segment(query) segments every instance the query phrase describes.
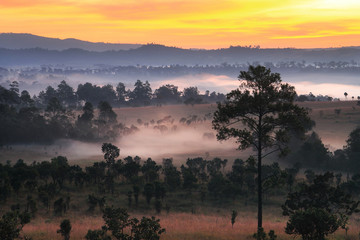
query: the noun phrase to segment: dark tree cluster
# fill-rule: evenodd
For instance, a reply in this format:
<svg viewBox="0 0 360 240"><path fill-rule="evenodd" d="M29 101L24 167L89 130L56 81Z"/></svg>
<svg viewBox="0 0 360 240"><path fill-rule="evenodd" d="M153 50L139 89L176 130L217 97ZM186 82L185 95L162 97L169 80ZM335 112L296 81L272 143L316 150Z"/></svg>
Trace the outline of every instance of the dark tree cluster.
<svg viewBox="0 0 360 240"><path fill-rule="evenodd" d="M78 104L72 89L63 81L57 90L48 87L46 93L41 92L39 96L32 99L27 91L23 91L19 95L19 90L16 82L12 83L9 90L0 86L0 146L16 143L44 143L48 144L57 139L64 138L79 139L89 141L98 141L111 140L125 132L129 132L128 128L117 122L117 115L113 110L111 105L105 101L100 101L97 106L99 114L95 114L95 107L89 102L85 102L81 108L78 117L71 108ZM42 109L39 98L46 105Z"/></svg>
<svg viewBox="0 0 360 240"><path fill-rule="evenodd" d="M76 92L63 80L56 89L50 86L45 91L41 91L38 96L31 97L29 93L25 90L20 93L17 81L11 82L9 90L0 85L0 146L16 143L50 143L57 139L63 138L78 139L88 141L105 141L112 140L121 135L133 132L137 127L129 128L117 122L117 114L113 111L112 106L144 106L153 104L160 105L169 103L172 104L178 104L183 102L193 105L199 103L213 102L223 100L224 95L220 94L207 92L204 96L200 94L196 87L185 88L182 94L175 85L166 85L162 86L153 93L149 83L138 80L133 91L127 90L122 82L118 84L115 91L113 86L107 85L100 87L90 83L80 84ZM94 113L97 107L98 113ZM76 110L79 114L75 113Z"/></svg>
<svg viewBox="0 0 360 240"><path fill-rule="evenodd" d="M294 164L299 163L302 167L315 169L319 170L340 171L350 174L360 174L360 166L359 162L360 152L360 128L356 128L350 133L345 145L342 149L338 149L332 152L324 145L320 137L314 132L307 135L305 137L302 141L296 141L290 145L293 151L286 157L286 161Z"/></svg>
<svg viewBox="0 0 360 240"><path fill-rule="evenodd" d="M300 235L303 240L324 240L326 236L335 232L340 228L345 229L347 232L349 218L352 214L359 211L358 209L359 201L353 200L350 194L344 190L345 183L340 185L338 182L334 185L334 174L329 172L325 173L326 174L314 176L313 180L309 183L300 183L297 188L297 191L289 193L286 202L282 207L284 216L289 216L289 220L286 225L285 232L291 235Z"/></svg>
<svg viewBox="0 0 360 240"><path fill-rule="evenodd" d="M102 102L107 102L113 106L119 107L122 106L142 106L168 104L179 104L183 103L188 104L196 104L223 101L226 96L220 93L206 91L205 94L200 94L197 87L190 87L186 88L181 92L176 85L166 84L161 86L153 91L148 81L136 80L133 90L126 89L124 83L120 82L115 87L110 84L99 86L88 82L84 84L79 84L76 91L64 81L59 84L57 90L50 86L47 87L45 91L41 91L38 96L34 99L37 106L43 107L47 106L52 98L57 98L61 105L68 108L75 108L82 105L82 103L88 102L95 106Z"/></svg>
<svg viewBox="0 0 360 240"><path fill-rule="evenodd" d="M254 158L245 162L239 159L235 161L230 171L226 170L227 160L218 158L207 160L200 157L187 159L186 163L179 168L174 165L172 159L164 159L161 166L150 158L143 162L139 156L119 159L120 149L109 143L103 143L102 148L104 155L104 160L93 164L82 169L79 165L69 165L67 158L59 156L48 161L38 162L27 164L21 159L14 164L0 164L0 200L5 203L10 199L26 197L26 203L20 203L22 208L35 217L38 211L52 213L57 216L62 216L71 210L71 195L70 188L76 192L81 191L90 192L84 200L89 207L87 212L92 213L98 208L104 211L106 204L106 195L112 195L118 192L122 185L130 186L123 198L127 199L129 208L138 208L141 203L146 208L153 208L159 213L164 209L168 209L167 195L185 191L185 198L191 196L200 201L228 201L245 196L252 199L255 195L256 183L257 178ZM281 191L285 183L287 171L280 169L279 164L263 165L266 178L263 184L267 186L266 195L271 196Z"/></svg>
<svg viewBox="0 0 360 240"><path fill-rule="evenodd" d="M4 221L8 218L17 219L12 227L15 234L19 234L22 226L41 211L58 216L66 215L71 209L71 196L77 192L91 193L83 200L88 206L87 213L92 214L96 211L104 214L105 227L98 230L89 230L86 239L124 239L121 237L134 237L138 234L151 234L155 237L162 233L158 220L154 218L130 219L125 209L107 208L112 202L106 202L115 194L127 200L129 209L154 209L158 214L163 210L169 211L170 207L175 205L167 200L169 195L174 194L185 201L190 198L201 204L205 202L226 205L235 200L245 200L244 204L250 204L256 199L257 183L258 178L256 160L252 157L246 160L236 159L230 169L226 168L227 160L218 158L207 160L200 157L187 159L186 163L179 168L174 165L172 159L164 159L162 165L158 164L150 158L143 162L139 156L119 159L120 149L110 143L103 143L102 150L105 159L83 169L77 165L70 165L65 157L60 156L47 161L29 164L19 159L13 166L8 163L4 165L0 164L0 195L2 203L6 203L10 199L26 199L26 201L11 206L14 212L3 215ZM341 228L346 229L348 222L348 216L357 211L358 203L352 199L349 193L360 195L360 177L356 175L344 182L340 174L328 173L324 175L317 175L311 170L305 170L306 181L298 177L299 169L298 164L292 168L283 169L276 163L268 165L262 165L262 193L266 196L265 201L269 200L271 196L286 196L289 191L288 198L283 207L284 215L290 216L286 231L290 234L302 235L304 239L312 239L323 240L325 236ZM66 239L70 235L71 224L65 221L58 232ZM266 240L267 234L261 230L256 233L256 238L264 235ZM155 229L153 233L142 231L148 228ZM0 222L8 229L10 222ZM23 216L28 216L25 222L21 222ZM122 230L131 229L129 235ZM236 216L234 212L232 218L234 223ZM275 235L272 231L268 237Z"/></svg>

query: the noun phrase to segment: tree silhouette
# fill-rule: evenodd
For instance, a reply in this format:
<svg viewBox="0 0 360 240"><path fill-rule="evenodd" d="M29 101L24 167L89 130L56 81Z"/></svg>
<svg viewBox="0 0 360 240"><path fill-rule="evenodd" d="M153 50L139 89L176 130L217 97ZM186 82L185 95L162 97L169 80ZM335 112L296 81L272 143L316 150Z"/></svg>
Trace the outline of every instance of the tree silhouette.
<svg viewBox="0 0 360 240"><path fill-rule="evenodd" d="M115 163L115 159L120 156L120 152L119 148L114 145L110 143L103 143L102 147L102 151L104 154L104 158L109 168L113 166Z"/></svg>
<svg viewBox="0 0 360 240"><path fill-rule="evenodd" d="M293 87L287 84L282 84L280 74L276 73L271 73L271 70L262 66L249 66L248 71L241 71L239 76L240 84L239 89L234 90L227 94L227 100L223 103L219 103L217 111L214 113L213 128L218 131L217 136L218 140L226 140L234 137L239 145L238 149L243 150L252 147L256 149L257 154L258 196L258 230L262 229L262 159L272 153L279 151L282 156L288 152L286 145L290 138L291 134L302 135L306 129L311 127L311 121L306 110L294 104L296 93Z"/></svg>
<svg viewBox="0 0 360 240"><path fill-rule="evenodd" d="M76 122L76 128L80 131L81 137L88 138L93 138L93 132L92 134L93 127L94 111L93 106L90 102L86 102L83 108L82 107L83 112L82 115L79 115Z"/></svg>
<svg viewBox="0 0 360 240"><path fill-rule="evenodd" d="M150 86L150 84L147 80L144 84L141 80L137 80L135 84L134 85L134 90L130 93L129 94L130 101L136 106L143 105L150 105L151 101L152 94L152 90Z"/></svg>
<svg viewBox="0 0 360 240"><path fill-rule="evenodd" d="M236 210L233 210L231 216L231 220L232 228L234 224L237 216L238 214Z"/></svg>
<svg viewBox="0 0 360 240"><path fill-rule="evenodd" d="M348 93L346 92L344 92L345 99L347 99Z"/></svg>
<svg viewBox="0 0 360 240"><path fill-rule="evenodd" d="M70 238L70 234L72 226L71 225L70 221L68 219L64 219L61 223L60 225L60 229L56 231L58 232L57 233L61 234L64 238L64 240L69 240Z"/></svg>
<svg viewBox="0 0 360 240"><path fill-rule="evenodd" d="M349 194L347 194L338 186L336 187L332 186L334 175L328 172L324 174L316 176L310 185L300 184L297 192L289 193L285 204L282 206L283 210L283 215L289 216L289 220L285 229L285 233L293 235L301 235L302 239L307 240L324 240L326 235L333 233L340 227L346 229L349 217L352 213L356 212L360 201L354 201Z"/></svg>
<svg viewBox="0 0 360 240"><path fill-rule="evenodd" d="M6 212L0 219L0 235L2 240L12 240L17 239L20 237L20 233L25 224L29 223L30 221L30 214L26 213L27 212L19 213L19 211L12 211L10 212Z"/></svg>

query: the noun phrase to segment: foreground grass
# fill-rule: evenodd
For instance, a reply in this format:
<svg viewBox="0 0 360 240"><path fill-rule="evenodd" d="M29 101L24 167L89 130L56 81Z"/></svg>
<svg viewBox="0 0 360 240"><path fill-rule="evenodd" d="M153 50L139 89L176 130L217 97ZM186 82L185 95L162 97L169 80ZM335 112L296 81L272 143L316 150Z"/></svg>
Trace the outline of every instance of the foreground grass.
<svg viewBox="0 0 360 240"><path fill-rule="evenodd" d="M166 228L166 233L161 236L162 240L210 240L214 239L225 240L254 239L250 236L256 231L257 221L253 213L240 213L232 229L229 216L182 213L171 213L157 216L160 220L161 226ZM23 228L24 233L36 240L62 239L60 235L55 233L60 223L63 218L53 218L51 219L37 218ZM99 229L103 224L103 219L99 216L94 217L88 216L81 217L74 215L72 216L67 216L70 220L72 224L71 239L74 240L83 239L89 229ZM283 217L266 216L266 220L263 225L266 232L273 228L278 236L278 240L293 239L293 237L285 234L284 229L287 219ZM350 228L346 237L344 230L339 230L336 234L329 236L329 239L347 239L352 240L359 239L359 223L352 218ZM141 215L130 215L140 218Z"/></svg>

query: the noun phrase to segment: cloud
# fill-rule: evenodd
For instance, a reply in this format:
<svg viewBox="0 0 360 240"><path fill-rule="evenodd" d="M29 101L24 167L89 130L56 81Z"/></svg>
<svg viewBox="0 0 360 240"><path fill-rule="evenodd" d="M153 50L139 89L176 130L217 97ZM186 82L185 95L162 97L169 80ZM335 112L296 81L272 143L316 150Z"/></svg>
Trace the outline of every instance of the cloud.
<svg viewBox="0 0 360 240"><path fill-rule="evenodd" d="M111 42L144 43L155 42L172 46L213 48L226 47L230 45L260 45L264 47L320 47L353 45L359 42L360 29L357 25L360 19L359 14L360 7L351 0L336 3L331 0L297 0L271 1L259 0L253 1L247 0L237 1L171 0L135 1L131 0L117 1L84 0L80 1L70 0L1 0L0 5L0 29L4 32L28 32L45 36L65 38L72 37L84 40Z"/></svg>

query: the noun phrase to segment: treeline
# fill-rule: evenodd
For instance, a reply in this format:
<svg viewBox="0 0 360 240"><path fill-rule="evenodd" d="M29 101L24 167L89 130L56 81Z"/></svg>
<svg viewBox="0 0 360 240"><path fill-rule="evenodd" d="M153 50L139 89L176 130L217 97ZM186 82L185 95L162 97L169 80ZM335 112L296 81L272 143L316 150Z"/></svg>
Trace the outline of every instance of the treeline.
<svg viewBox="0 0 360 240"><path fill-rule="evenodd" d="M49 86L45 91L41 91L38 96L31 97L29 93L25 90L19 93L18 82L12 82L9 89L0 86L0 145L19 143L51 143L55 140L61 138L67 138L91 141L111 141L123 134L128 134L138 129L134 126L127 127L117 121L117 114L113 111L112 106L144 106L154 104L160 106L167 103L176 104L196 104L223 100L225 96L214 92L201 95L196 87L185 88L183 92L178 91L178 87L171 85L165 85L157 89L153 93L149 83L138 80L135 84L133 91L126 89L123 83L119 83L115 90L112 85L97 86L90 83L80 84L76 91L63 80L56 89ZM98 111L95 111L97 106Z"/></svg>
<svg viewBox="0 0 360 240"><path fill-rule="evenodd" d="M181 92L176 85L166 84L153 91L148 81L142 82L140 79L135 82L133 90L126 89L124 83L120 82L115 87L110 84L99 86L91 83L79 84L76 91L63 80L56 88L49 86L38 94L31 98L28 91L24 90L19 94L18 82L14 81L10 84L9 90L0 86L0 98L1 102L16 104L20 103L26 99L27 103L32 102L36 107L45 108L52 98L57 98L60 103L65 107L70 108L76 108L83 105L85 102L89 102L95 106L101 101L105 101L116 107L129 106L133 107L142 106L168 104L192 104L209 103L221 101L225 99L225 94L207 91L201 95L197 87L187 87Z"/></svg>
<svg viewBox="0 0 360 240"><path fill-rule="evenodd" d="M144 161L139 156L119 159L120 150L115 146L109 143L104 143L101 148L104 155L104 161L96 162L84 169L77 165L69 165L67 158L60 156L54 158L50 161L36 162L29 164L20 159L13 166L9 163L0 165L0 200L3 205L18 211L24 211L33 217L42 214L60 216L66 215L70 211L75 211L85 214L90 214L108 211L106 207L112 205L133 210L139 210L159 213L182 209L186 211L196 212L197 206L229 206L236 200L241 202L245 205L256 202L257 175L255 159L251 157L245 161L239 159L235 160L230 170L225 170L228 160L217 158L207 160L200 157L187 159L186 163L176 168L171 158L163 159L161 166L150 158ZM285 198L289 192L294 193L301 190L305 186L317 183L318 176L311 170L306 170L304 179L299 176L301 166L297 164L290 168L283 169L276 163L262 166L263 176L263 188L266 201L271 201L273 196ZM341 173L327 177L328 184L354 195L360 194L360 174L355 174L345 180Z"/></svg>
<svg viewBox="0 0 360 240"><path fill-rule="evenodd" d="M58 98L54 97L50 98L45 107L41 108L37 107L35 102L26 91L23 91L19 97L17 88L10 89L0 88L0 146L18 143L39 143L50 144L57 139L66 138L77 139L91 141L97 141L103 139L113 139L118 136L123 132L128 132L133 130L117 122L117 114L113 111L111 105L105 101L98 102L98 113L95 115L95 110L92 104L87 101L77 117L72 109L66 108Z"/></svg>
<svg viewBox="0 0 360 240"><path fill-rule="evenodd" d="M69 165L67 158L62 156L54 157L51 161L35 162L29 165L20 159L13 165L9 163L0 165L0 200L4 203L13 196L17 199L27 199L15 208L24 208L35 216L39 208L47 212L51 212L56 215L61 215L70 210L71 194L82 192L90 193L83 198L88 207L87 212L94 212L97 208L103 209L106 204L107 196L121 193L129 208L153 209L160 213L163 209L168 210L172 207L176 207L166 200L168 196L177 192L176 196L186 199L195 197L199 202L210 201L223 201L227 202L242 198L246 203L256 197L256 180L257 176L255 159L251 157L245 161L237 158L231 167L231 171L225 170L228 162L226 159L215 158L211 160L207 160L200 157L187 159L185 164L180 167L176 167L171 158L163 159L161 166L150 158L143 161L139 156L118 159L120 151L117 147L109 143L104 143L101 148L104 155L104 161L96 162L82 169L79 165ZM300 169L297 164L293 168L281 169L278 163L263 166L265 193L268 197L280 194L286 194L288 190L293 188ZM129 190L124 193L124 187Z"/></svg>
<svg viewBox="0 0 360 240"><path fill-rule="evenodd" d="M292 150L289 155L285 157L284 162L289 162L293 164L297 163L304 167L318 170L341 171L348 175L360 173L360 164L359 160L360 154L360 128L356 128L350 133L345 145L342 149L338 149L332 152L325 146L319 136L314 132L306 136L304 140L292 142L289 146Z"/></svg>
<svg viewBox="0 0 360 240"><path fill-rule="evenodd" d="M90 68L78 68L70 66L64 67L49 65L41 65L41 67L29 67L18 69L0 67L0 80L10 76L18 76L20 79L35 80L38 74L52 76L59 74L68 76L75 74L86 75L103 76L116 75L114 76L145 77L149 76L161 78L205 73L208 74L235 76L242 70L246 70L251 65L255 65L262 64L268 68L275 69L280 72L321 73L333 73L337 72L352 73L358 73L360 70L360 63L353 61L308 62L299 60L301 61L285 61L275 62L267 61L263 62L257 61L245 63L232 63L224 62L220 64L202 64L190 65L172 64L156 66L148 65L124 65L120 66L96 65Z"/></svg>

